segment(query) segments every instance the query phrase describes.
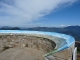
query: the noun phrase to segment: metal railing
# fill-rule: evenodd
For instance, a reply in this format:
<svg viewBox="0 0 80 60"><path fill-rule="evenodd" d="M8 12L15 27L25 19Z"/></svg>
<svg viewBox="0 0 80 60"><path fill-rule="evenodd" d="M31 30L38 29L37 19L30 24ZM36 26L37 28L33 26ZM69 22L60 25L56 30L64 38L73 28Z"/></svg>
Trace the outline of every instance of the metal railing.
<svg viewBox="0 0 80 60"><path fill-rule="evenodd" d="M80 54L77 54L77 60L80 60ZM80 45L80 42L78 41L75 42L76 45Z"/></svg>

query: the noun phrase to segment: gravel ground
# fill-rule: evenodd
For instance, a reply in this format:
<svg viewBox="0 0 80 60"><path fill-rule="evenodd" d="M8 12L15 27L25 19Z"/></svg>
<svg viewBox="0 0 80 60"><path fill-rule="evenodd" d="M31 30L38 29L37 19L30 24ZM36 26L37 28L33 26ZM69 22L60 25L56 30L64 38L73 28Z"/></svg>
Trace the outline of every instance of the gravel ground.
<svg viewBox="0 0 80 60"><path fill-rule="evenodd" d="M37 49L25 48L11 48L4 51L5 52L0 53L0 60L44 60L46 59L42 56L45 54L43 51L35 50Z"/></svg>

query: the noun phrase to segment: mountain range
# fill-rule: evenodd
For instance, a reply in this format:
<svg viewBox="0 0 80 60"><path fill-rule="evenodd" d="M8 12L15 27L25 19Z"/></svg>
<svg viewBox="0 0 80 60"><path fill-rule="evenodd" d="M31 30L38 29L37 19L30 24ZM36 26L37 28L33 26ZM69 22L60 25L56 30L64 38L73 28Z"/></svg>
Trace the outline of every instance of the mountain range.
<svg viewBox="0 0 80 60"><path fill-rule="evenodd" d="M73 26L61 27L37 27L27 28L15 27L3 26L4 27L0 27L0 30L24 30L37 31L42 31L51 32L55 32L62 33L70 35L74 37L76 41L80 41L80 26Z"/></svg>

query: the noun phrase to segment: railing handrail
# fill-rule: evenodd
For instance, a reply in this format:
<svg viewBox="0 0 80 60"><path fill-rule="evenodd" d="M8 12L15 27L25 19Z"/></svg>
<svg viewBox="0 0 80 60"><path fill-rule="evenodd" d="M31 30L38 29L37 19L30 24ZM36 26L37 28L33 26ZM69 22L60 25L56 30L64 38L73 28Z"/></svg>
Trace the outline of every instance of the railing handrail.
<svg viewBox="0 0 80 60"><path fill-rule="evenodd" d="M80 42L78 41L75 42L76 44L80 44Z"/></svg>

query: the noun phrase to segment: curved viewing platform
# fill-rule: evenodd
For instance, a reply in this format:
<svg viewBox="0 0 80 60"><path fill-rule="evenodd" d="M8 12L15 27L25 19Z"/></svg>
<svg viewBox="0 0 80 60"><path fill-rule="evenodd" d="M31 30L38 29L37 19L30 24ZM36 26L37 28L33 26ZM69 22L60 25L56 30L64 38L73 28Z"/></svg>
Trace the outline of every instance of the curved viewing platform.
<svg viewBox="0 0 80 60"><path fill-rule="evenodd" d="M17 30L0 30L0 60L50 60L48 59L53 60L53 59L55 60L59 60L64 59L64 60L68 59L66 60L71 60L72 58L73 51L75 46L75 42L74 38L68 35L58 33L52 32L47 32L37 31L33 31Z"/></svg>

